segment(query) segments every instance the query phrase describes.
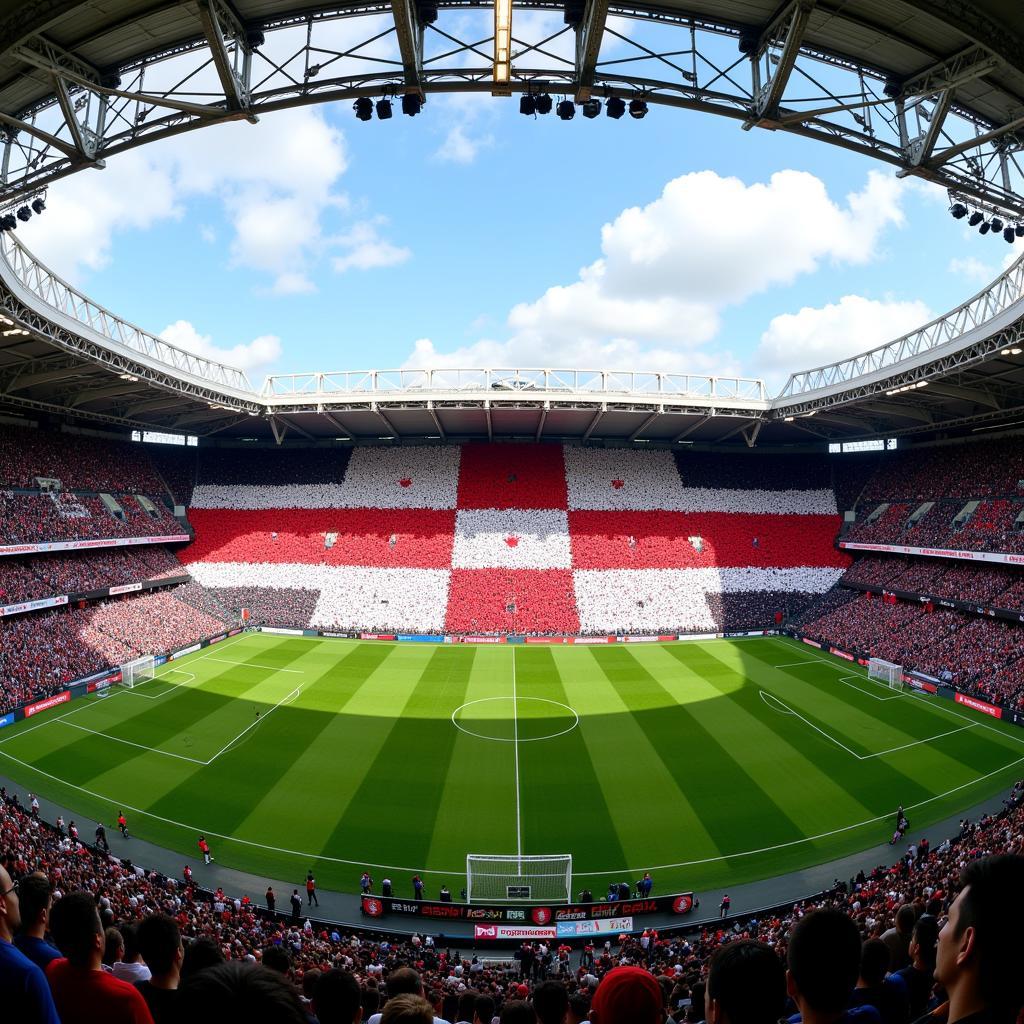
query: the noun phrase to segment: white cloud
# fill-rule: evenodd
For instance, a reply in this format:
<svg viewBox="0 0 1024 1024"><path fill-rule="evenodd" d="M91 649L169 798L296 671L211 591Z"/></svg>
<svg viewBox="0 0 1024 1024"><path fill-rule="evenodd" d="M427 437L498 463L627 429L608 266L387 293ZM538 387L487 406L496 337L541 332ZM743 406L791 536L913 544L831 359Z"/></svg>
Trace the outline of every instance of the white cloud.
<svg viewBox="0 0 1024 1024"><path fill-rule="evenodd" d="M962 277L972 282L981 283L992 279L996 274L990 266L972 256L961 258L951 258L947 268L949 273Z"/></svg>
<svg viewBox="0 0 1024 1024"><path fill-rule="evenodd" d="M871 171L862 190L847 196L844 204L831 200L822 181L809 173L788 170L775 173L767 182L750 184L706 170L669 181L659 198L645 206L628 208L601 230L601 256L580 271L576 282L551 287L537 299L515 305L508 315L509 338L503 340L485 339L440 353L429 340L419 340L406 365L503 364L739 372L730 353L706 351L704 347L718 335L722 311L770 288L784 286L825 264L863 264L875 258L884 229L903 223L901 181Z"/></svg>
<svg viewBox="0 0 1024 1024"><path fill-rule="evenodd" d="M411 257L411 251L407 248L397 246L380 237L377 226L385 222L383 218L377 218L372 221L357 222L348 232L333 239L334 244L346 249L344 254L332 260L333 269L341 274L349 269L365 270L393 266L406 262Z"/></svg>
<svg viewBox="0 0 1024 1024"><path fill-rule="evenodd" d="M170 343L199 355L247 371L266 369L282 355L280 339L274 335L262 335L245 344L241 343L225 349L214 345L210 336L200 334L190 321L179 320L164 328L159 336Z"/></svg>
<svg viewBox="0 0 1024 1024"><path fill-rule="evenodd" d="M812 368L863 352L894 339L928 322L934 316L927 305L920 301L871 300L857 295L845 295L837 302L820 308L804 307L796 313L787 313L774 317L761 337L754 359L755 365L773 380L792 371Z"/></svg>
<svg viewBox="0 0 1024 1024"><path fill-rule="evenodd" d="M494 143L493 135L487 134L476 136L471 135L467 124L455 124L449 130L443 142L435 153L436 158L442 161L466 165L474 162L481 149L490 147Z"/></svg>

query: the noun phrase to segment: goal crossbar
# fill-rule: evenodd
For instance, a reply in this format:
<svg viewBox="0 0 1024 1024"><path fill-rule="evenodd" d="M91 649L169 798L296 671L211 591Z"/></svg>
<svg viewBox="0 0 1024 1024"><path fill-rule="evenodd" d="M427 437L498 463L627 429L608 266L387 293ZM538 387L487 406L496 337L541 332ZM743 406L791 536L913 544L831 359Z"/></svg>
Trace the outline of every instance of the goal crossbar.
<svg viewBox="0 0 1024 1024"><path fill-rule="evenodd" d="M121 685L131 688L154 677L155 667L155 659L153 655L146 655L121 665Z"/></svg>
<svg viewBox="0 0 1024 1024"><path fill-rule="evenodd" d="M869 658L868 667L868 677L885 683L892 688L901 688L903 684L903 666L880 658Z"/></svg>

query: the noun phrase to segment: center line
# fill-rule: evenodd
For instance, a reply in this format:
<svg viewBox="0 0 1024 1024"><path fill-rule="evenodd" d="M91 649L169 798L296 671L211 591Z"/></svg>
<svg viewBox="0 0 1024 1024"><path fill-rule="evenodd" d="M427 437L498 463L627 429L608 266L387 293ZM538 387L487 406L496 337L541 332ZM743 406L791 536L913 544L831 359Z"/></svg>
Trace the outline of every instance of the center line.
<svg viewBox="0 0 1024 1024"><path fill-rule="evenodd" d="M521 874L522 868L521 814L520 797L520 780L518 742L517 686L516 681L516 666L515 647L513 647L512 670L513 700L513 716L514 730L513 745L516 783L517 855L517 873Z"/></svg>

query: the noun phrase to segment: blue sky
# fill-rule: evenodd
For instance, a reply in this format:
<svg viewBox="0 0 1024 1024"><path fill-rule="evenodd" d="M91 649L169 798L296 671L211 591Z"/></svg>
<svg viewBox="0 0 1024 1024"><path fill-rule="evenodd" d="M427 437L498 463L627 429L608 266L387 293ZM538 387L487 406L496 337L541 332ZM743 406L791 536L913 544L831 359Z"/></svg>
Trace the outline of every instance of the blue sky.
<svg viewBox="0 0 1024 1024"><path fill-rule="evenodd" d="M259 123L210 128L111 159L104 171L88 171L52 186L46 215L25 226L18 235L58 270L111 309L168 339L243 366L258 387L265 373L433 365L573 366L734 373L765 377L774 391L787 373L876 345L957 304L1002 269L1013 250L1001 238L981 237L948 217L944 192L896 179L891 168L841 150L779 133L743 130L732 120L653 106L645 120L522 118L516 98L432 97L419 117L359 123L349 103L270 114Z"/></svg>

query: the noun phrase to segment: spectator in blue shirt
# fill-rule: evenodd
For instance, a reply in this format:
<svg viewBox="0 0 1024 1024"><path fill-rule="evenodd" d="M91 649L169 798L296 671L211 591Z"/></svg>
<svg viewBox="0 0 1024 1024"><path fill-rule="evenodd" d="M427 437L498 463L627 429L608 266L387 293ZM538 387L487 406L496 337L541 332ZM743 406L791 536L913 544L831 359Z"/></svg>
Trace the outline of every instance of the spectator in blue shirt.
<svg viewBox="0 0 1024 1024"><path fill-rule="evenodd" d="M42 970L13 945L13 935L20 922L20 913L17 884L12 881L7 871L0 865L0 989L4 1019L24 1024L60 1024L50 991Z"/></svg>
<svg viewBox="0 0 1024 1024"><path fill-rule="evenodd" d="M18 894L20 908L21 926L14 939L14 945L44 972L50 962L63 956L58 950L44 940L52 901L52 893L49 880L41 871L20 878Z"/></svg>

